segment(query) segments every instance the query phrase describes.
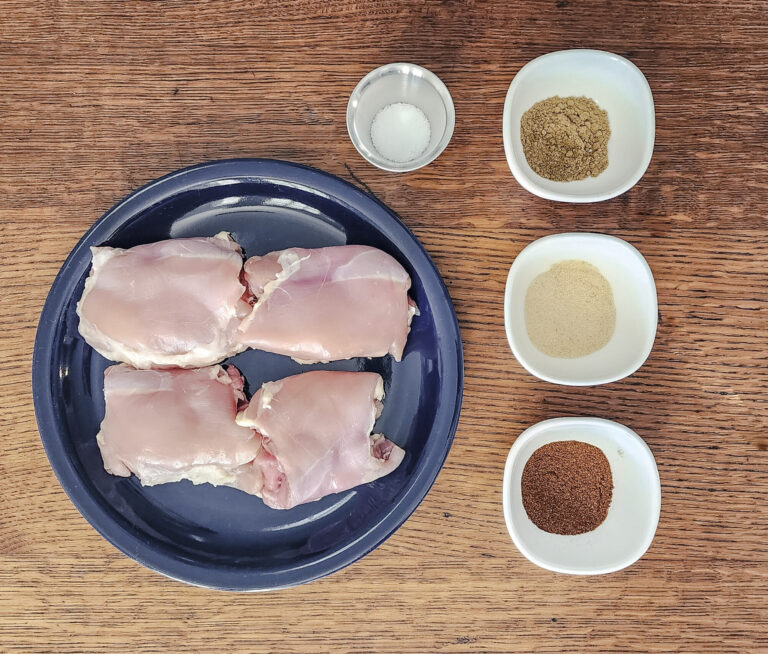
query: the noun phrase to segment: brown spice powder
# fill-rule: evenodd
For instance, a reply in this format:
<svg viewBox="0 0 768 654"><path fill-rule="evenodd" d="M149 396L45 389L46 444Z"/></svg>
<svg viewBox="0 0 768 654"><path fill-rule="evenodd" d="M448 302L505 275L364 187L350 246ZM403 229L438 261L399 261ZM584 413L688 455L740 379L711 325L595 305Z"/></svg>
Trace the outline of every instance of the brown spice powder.
<svg viewBox="0 0 768 654"><path fill-rule="evenodd" d="M567 182L597 176L605 170L608 164L607 144L610 136L610 129L607 112L599 108L593 100L585 97L565 97L554 96L535 104L522 115L521 122L521 139L526 160L536 173L550 180Z"/></svg>
<svg viewBox="0 0 768 654"><path fill-rule="evenodd" d="M612 498L613 484L610 464L601 449L581 441L560 441L547 444L536 450L527 461L523 471L521 483L522 499L525 510L532 522L541 529L553 534L572 535L586 533L595 529L605 520Z"/></svg>

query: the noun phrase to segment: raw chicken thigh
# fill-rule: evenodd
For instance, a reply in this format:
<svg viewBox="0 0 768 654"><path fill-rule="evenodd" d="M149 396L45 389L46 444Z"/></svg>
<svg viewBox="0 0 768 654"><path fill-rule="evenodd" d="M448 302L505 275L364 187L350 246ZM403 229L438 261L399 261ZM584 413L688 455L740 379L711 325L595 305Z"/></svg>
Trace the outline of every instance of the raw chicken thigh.
<svg viewBox="0 0 768 654"><path fill-rule="evenodd" d="M249 289L258 300L250 313L239 326L238 338L242 345L290 356L301 363L325 362L356 357L376 357L392 354L397 361L401 359L416 306L406 294L412 283L406 271L393 257L378 249L364 246L338 246L315 249L293 248L247 259L244 270Z"/></svg>
<svg viewBox="0 0 768 654"><path fill-rule="evenodd" d="M388 474L398 467L404 456L403 450L380 434L371 435L374 423L381 410L384 393L382 379L378 374L365 372L312 371L265 384L254 396L247 409L237 415L238 424L256 429L262 435L262 448L252 465L263 473L262 498L267 505L276 509L286 509L370 482Z"/></svg>
<svg viewBox="0 0 768 654"><path fill-rule="evenodd" d="M129 363L138 368L165 367L198 367L216 363L244 349L234 338L240 319L251 308L242 299L245 288L241 282L242 256L240 247L223 231L214 237L174 239L123 249L107 247L92 247L92 268L76 311L80 318L79 331L87 343L108 359Z"/></svg>
<svg viewBox="0 0 768 654"><path fill-rule="evenodd" d="M188 479L194 483L239 486L257 495L260 490L262 476L246 465L258 455L261 439L253 430L234 422L238 407L245 404L242 376L234 367L215 366L192 370L137 370L125 365L114 365L105 370L105 388L106 412L97 439L106 471L121 476L137 475L143 485L152 485Z"/></svg>

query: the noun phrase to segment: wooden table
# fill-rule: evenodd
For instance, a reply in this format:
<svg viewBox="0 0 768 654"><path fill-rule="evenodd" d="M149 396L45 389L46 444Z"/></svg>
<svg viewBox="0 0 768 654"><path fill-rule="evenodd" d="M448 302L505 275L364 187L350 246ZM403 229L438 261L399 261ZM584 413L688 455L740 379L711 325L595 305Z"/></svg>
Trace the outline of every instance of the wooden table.
<svg viewBox="0 0 768 654"><path fill-rule="evenodd" d="M453 651L768 651L768 356L768 184L768 6L763 0L624 2L344 1L111 2L4 0L0 6L0 435L0 650L44 652ZM451 290L463 332L466 360L466 389L462 419L451 453L434 489L408 522L385 544L349 569L304 587L261 595L236 595L185 586L143 568L115 550L81 518L57 483L40 444L33 414L30 383L31 351L39 312L58 267L88 226L123 195L157 176L198 161L241 156L269 156L317 166L364 187L398 212L428 248ZM522 558L507 536L501 509L501 474L508 448L522 430L539 420L567 414L616 419L640 433L656 455L663 488L661 519L653 546L636 565L606 577L578 578L545 572ZM646 255L657 281L661 323L648 363L623 382L592 388L562 388L536 380L510 354L503 329L502 300L507 270L518 252L538 236L569 230L601 231L628 239ZM588 206L556 204L530 195L513 180L503 155L500 117L507 86L523 63L546 52L572 47L598 47L628 56L644 71L655 93L658 138L652 164L638 186L615 200ZM345 132L347 96L361 76L382 63L400 60L424 64L447 82L457 106L457 127L451 144L436 162L415 173L396 175L376 170L356 153Z"/></svg>

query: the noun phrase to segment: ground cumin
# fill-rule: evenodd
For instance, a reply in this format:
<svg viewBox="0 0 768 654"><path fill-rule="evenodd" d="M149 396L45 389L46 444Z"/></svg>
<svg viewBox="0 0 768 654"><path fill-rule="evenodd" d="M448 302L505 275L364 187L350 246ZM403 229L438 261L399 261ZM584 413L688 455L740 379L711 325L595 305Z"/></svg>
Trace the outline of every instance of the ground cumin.
<svg viewBox="0 0 768 654"><path fill-rule="evenodd" d="M602 450L590 444L574 440L549 443L536 450L527 461L522 474L521 487L523 505L531 521L541 529L550 533L565 535L581 534L594 530L605 520L612 497L613 483L610 465Z"/></svg>
<svg viewBox="0 0 768 654"><path fill-rule="evenodd" d="M554 96L535 104L522 115L521 122L521 138L526 161L536 173L550 180L567 182L597 176L605 170L608 164L607 142L610 136L610 128L607 113L598 107L594 101L585 97L565 97Z"/></svg>

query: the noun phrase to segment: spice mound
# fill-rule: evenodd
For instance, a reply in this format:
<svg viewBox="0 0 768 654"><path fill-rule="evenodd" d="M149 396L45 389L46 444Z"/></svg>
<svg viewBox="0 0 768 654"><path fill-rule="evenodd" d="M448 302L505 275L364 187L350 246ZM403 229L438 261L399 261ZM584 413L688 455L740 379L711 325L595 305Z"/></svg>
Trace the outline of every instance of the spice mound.
<svg viewBox="0 0 768 654"><path fill-rule="evenodd" d="M578 260L565 260L557 263L548 270L535 278L527 290L525 300L525 321L528 335L535 347L545 354L560 358L575 358L588 355L600 349L608 343L614 333L616 316L613 294L610 284L596 267L587 262Z"/></svg>
<svg viewBox="0 0 768 654"><path fill-rule="evenodd" d="M547 444L536 450L527 461L523 471L521 483L522 499L527 515L536 526L549 533L564 535L575 535L590 532L602 524L606 517L612 499L613 483L610 465L602 450L592 445L578 441L560 441Z"/></svg>
<svg viewBox="0 0 768 654"><path fill-rule="evenodd" d="M610 136L610 129L607 112L599 108L593 100L585 97L565 97L554 96L535 104L522 115L521 122L521 138L526 161L536 173L552 181L574 181L597 176L605 170L608 164L607 144Z"/></svg>
<svg viewBox="0 0 768 654"><path fill-rule="evenodd" d="M371 127L371 139L374 147L382 157L396 163L405 163L413 160L425 153L431 138L431 128L429 120L423 111L418 107L409 103L399 102L385 106L375 115Z"/></svg>

